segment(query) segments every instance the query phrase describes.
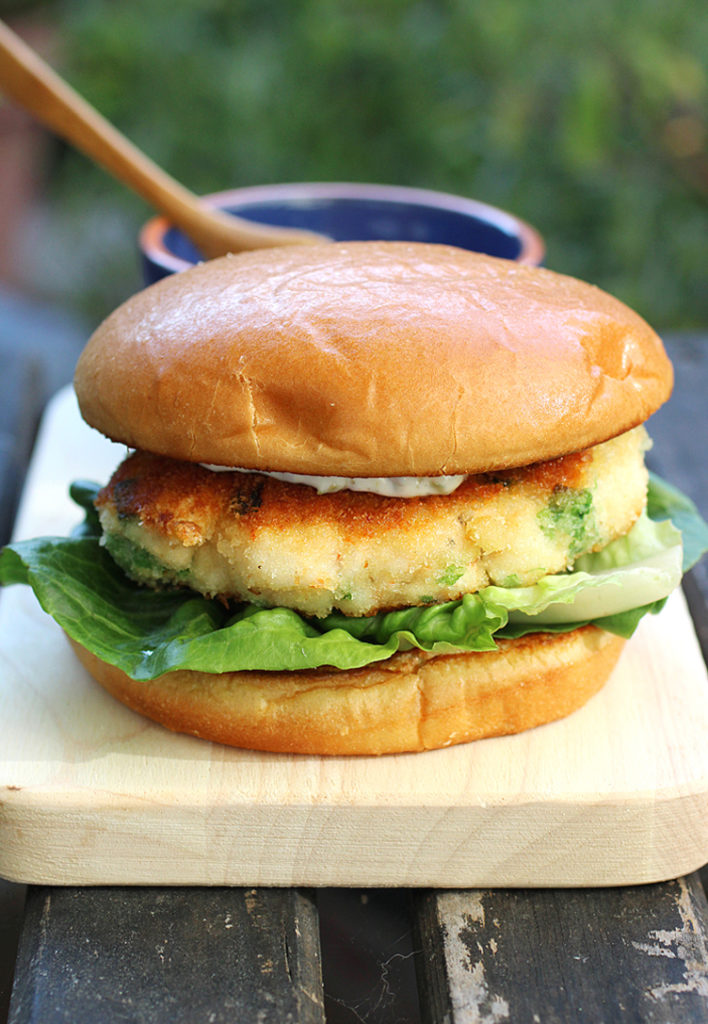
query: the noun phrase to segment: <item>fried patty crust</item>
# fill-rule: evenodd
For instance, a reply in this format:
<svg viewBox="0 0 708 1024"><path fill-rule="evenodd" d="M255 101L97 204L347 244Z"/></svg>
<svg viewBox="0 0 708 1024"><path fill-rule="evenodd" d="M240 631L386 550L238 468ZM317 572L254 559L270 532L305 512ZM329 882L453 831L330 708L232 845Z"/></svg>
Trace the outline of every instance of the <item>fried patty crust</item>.
<svg viewBox="0 0 708 1024"><path fill-rule="evenodd" d="M321 617L336 609L350 615L369 615L378 611L456 599L489 585L531 585L543 575L569 569L579 555L600 549L629 530L645 505L647 477L643 456L649 443L643 426L582 452L526 467L468 477L452 494L405 498L346 491L320 495L308 485L282 482L263 474L237 471L217 472L204 467L138 451L123 461L96 500L107 549L131 577L144 584L188 586L206 595L296 609L307 615Z"/></svg>

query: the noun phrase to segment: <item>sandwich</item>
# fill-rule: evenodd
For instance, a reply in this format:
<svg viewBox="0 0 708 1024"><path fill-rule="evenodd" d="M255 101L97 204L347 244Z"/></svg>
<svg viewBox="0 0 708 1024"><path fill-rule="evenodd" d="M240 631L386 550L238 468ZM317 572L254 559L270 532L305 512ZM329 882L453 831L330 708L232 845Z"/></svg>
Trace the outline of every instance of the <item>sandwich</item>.
<svg viewBox="0 0 708 1024"><path fill-rule="evenodd" d="M446 246L389 242L353 242L264 250L215 259L161 281L130 298L98 327L79 359L73 383L85 422L129 450L109 482L73 486L87 519L74 536L12 544L0 558L1 582L30 582L45 609L55 616L89 674L121 702L170 729L241 747L276 752L323 754L377 754L425 750L534 728L575 712L604 685L642 615L659 610L707 534L693 505L660 481L649 481L644 457L650 443L644 424L672 390L672 368L658 336L638 314L596 287L560 274ZM691 521L692 550L686 554L672 517Z"/></svg>

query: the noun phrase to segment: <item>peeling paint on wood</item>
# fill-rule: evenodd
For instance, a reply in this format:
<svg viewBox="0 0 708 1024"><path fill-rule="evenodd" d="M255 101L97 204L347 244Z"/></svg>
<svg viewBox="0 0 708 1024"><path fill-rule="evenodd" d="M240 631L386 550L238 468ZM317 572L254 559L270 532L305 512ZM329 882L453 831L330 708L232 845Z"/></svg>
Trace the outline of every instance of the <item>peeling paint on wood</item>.
<svg viewBox="0 0 708 1024"><path fill-rule="evenodd" d="M683 995L692 995L705 1002L705 1013L708 1020L708 939L705 928L705 914L701 912L704 907L696 905L695 890L686 879L679 879L674 883L676 890L676 908L681 923L673 930L659 929L649 932L648 942L632 942L633 947L649 956L662 956L678 962L681 975L679 980L661 982L650 989L649 994L658 1001L665 1000L670 996Z"/></svg>
<svg viewBox="0 0 708 1024"><path fill-rule="evenodd" d="M602 1024L646 1021L655 1024L708 1021L708 905L698 874L659 885L595 890L536 890L428 892L419 898L416 912L419 943L422 948L420 994L425 1024L504 1024L507 1020L565 1024L570 1020Z"/></svg>
<svg viewBox="0 0 708 1024"><path fill-rule="evenodd" d="M482 894L473 892L468 900L465 893L450 892L441 896L440 903L441 920L450 922L447 927L443 924L445 931L444 941L449 949L449 969L454 1020L471 1024L497 1024L509 1020L509 1006L506 1000L490 991L485 971L486 958L496 952L497 944L494 936L489 937L485 944L477 938L477 926L485 930L485 915Z"/></svg>

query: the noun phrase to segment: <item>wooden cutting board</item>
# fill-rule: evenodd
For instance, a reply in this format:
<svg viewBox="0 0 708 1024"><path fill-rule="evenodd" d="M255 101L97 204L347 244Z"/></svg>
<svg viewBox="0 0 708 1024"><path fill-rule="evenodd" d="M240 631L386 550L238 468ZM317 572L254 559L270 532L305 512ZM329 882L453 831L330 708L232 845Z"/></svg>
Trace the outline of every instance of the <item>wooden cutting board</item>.
<svg viewBox="0 0 708 1024"><path fill-rule="evenodd" d="M0 598L0 876L21 882L63 884L187 884L495 887L611 885L661 880L691 871L708 861L708 679L682 595L677 592L659 616L645 619L604 690L570 718L523 734L428 753L377 758L320 758L239 751L170 733L127 710L92 682L78 664L60 630L40 611L28 587L12 587ZM67 495L67 482L78 477L104 480L125 452L82 425L71 390L58 394L45 416L17 524L16 537L65 532L79 518Z"/></svg>

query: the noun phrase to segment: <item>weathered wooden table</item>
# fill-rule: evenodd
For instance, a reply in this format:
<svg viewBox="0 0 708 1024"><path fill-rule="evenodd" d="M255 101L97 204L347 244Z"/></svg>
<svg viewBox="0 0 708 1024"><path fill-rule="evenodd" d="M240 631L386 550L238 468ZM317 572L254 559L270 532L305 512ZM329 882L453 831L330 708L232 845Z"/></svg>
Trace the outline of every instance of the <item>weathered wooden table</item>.
<svg viewBox="0 0 708 1024"><path fill-rule="evenodd" d="M163 1022L329 1021L542 1022L696 1022L708 1020L708 904L699 873L662 883L618 888L421 891L106 887L93 888L29 886L9 1016L12 1024ZM652 421L652 465L693 497L705 513L708 503L705 414L708 391L708 336L671 337L667 343L677 371L676 398ZM8 537L42 399L33 361L18 352L0 356L0 541ZM705 656L708 646L708 564L693 571L684 588Z"/></svg>

